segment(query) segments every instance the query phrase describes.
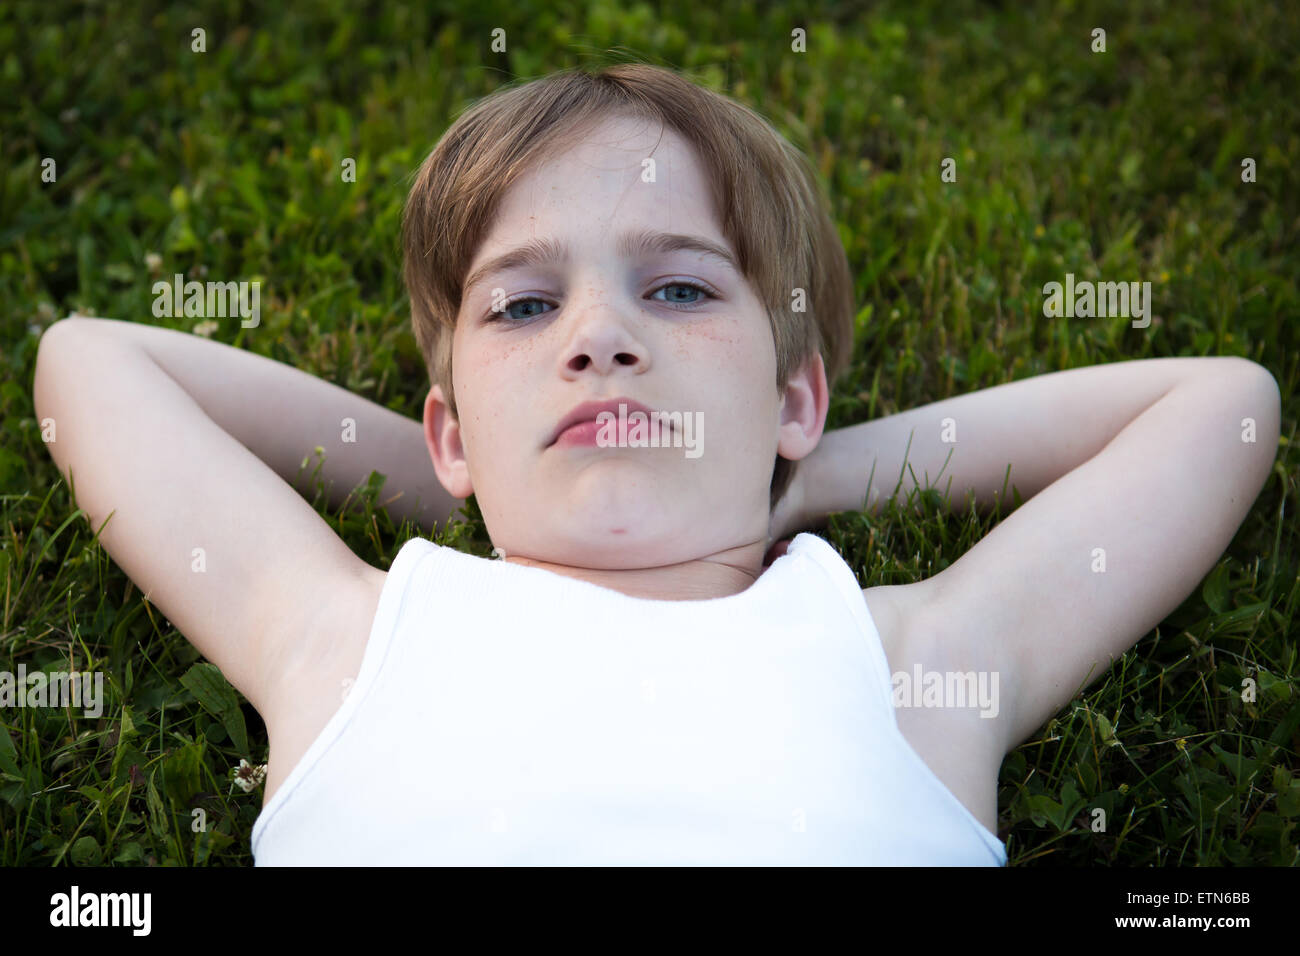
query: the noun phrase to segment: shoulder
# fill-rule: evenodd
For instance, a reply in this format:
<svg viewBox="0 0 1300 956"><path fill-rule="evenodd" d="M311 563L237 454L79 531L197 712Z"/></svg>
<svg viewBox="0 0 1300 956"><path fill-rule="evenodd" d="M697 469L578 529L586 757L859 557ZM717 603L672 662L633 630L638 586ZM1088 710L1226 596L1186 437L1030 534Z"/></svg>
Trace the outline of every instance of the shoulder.
<svg viewBox="0 0 1300 956"><path fill-rule="evenodd" d="M342 705L359 672L388 573L361 563L354 573L339 578L329 600L322 603L313 616L313 623L293 641L284 641L269 654L266 685L270 692L265 704L258 708L267 728L270 744L264 801L266 805Z"/></svg>
<svg viewBox="0 0 1300 956"><path fill-rule="evenodd" d="M983 670L985 683L980 685L981 664L967 655L961 642L951 639L951 632L935 625L933 596L916 584L863 589L862 595L881 638L893 686L909 703L894 706L899 734L941 782L991 833L997 830L997 781L1005 751L1001 721L988 718L990 699L984 691L992 689L992 707L1001 707L1001 682L988 683L989 671ZM942 690L937 707L925 693L925 683L934 679L937 674ZM962 700L949 699L953 686L975 692Z"/></svg>
<svg viewBox="0 0 1300 956"><path fill-rule="evenodd" d="M388 573L359 561L349 572L339 574L324 592L327 596L311 614L309 624L300 634L284 636L266 654L266 680L271 692L262 715L271 733L304 724L319 724L318 731L341 702L350 680L355 680L364 656Z"/></svg>
<svg viewBox="0 0 1300 956"><path fill-rule="evenodd" d="M925 581L914 584L866 588L861 593L879 633L895 691L910 704L895 708L900 729L920 751L924 741L911 739L918 735L940 735L962 746L948 751L967 753L977 766L997 768L1006 752L1004 702L1013 693L994 653L983 654L970 638L976 633L947 618L943 604Z"/></svg>

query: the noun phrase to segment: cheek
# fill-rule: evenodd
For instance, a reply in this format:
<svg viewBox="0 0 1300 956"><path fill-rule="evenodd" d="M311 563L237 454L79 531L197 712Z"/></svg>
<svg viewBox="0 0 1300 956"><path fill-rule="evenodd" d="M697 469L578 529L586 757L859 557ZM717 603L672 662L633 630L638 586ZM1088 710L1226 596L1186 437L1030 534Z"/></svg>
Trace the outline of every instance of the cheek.
<svg viewBox="0 0 1300 956"><path fill-rule="evenodd" d="M516 466L508 463L527 447L530 437L527 433L528 417L521 409L518 396L526 390L524 371L515 352L518 346L501 350L468 350L453 374L461 417L462 434L467 453L478 469L493 475L509 475Z"/></svg>
<svg viewBox="0 0 1300 956"><path fill-rule="evenodd" d="M722 319L716 322L684 326L676 330L678 348L693 361L707 366L720 388L725 387L728 398L741 405L754 402L758 386L775 391L775 349L770 330L765 321L759 329L739 319Z"/></svg>
<svg viewBox="0 0 1300 956"><path fill-rule="evenodd" d="M531 377L537 351L532 337L485 336L484 340L476 342L465 349L457 380L462 380L490 405L492 396L508 395L510 390L518 391Z"/></svg>
<svg viewBox="0 0 1300 956"><path fill-rule="evenodd" d="M458 398L463 393L470 399L469 408L488 410L494 406L494 397L501 399L503 385L509 381L510 356L508 350L487 347L481 343L475 343L471 346L464 348L453 365L453 377Z"/></svg>
<svg viewBox="0 0 1300 956"><path fill-rule="evenodd" d="M674 328L670 335L673 360L686 368L703 370L707 376L707 388L724 407L743 406L752 388L752 382L771 359L765 357L761 345L740 320L719 317L716 321L687 323Z"/></svg>
<svg viewBox="0 0 1300 956"><path fill-rule="evenodd" d="M737 360L748 351L744 339L742 326L736 320L721 318L715 321L686 323L673 327L671 334L674 346L681 355L688 356L706 353L714 357L724 357Z"/></svg>

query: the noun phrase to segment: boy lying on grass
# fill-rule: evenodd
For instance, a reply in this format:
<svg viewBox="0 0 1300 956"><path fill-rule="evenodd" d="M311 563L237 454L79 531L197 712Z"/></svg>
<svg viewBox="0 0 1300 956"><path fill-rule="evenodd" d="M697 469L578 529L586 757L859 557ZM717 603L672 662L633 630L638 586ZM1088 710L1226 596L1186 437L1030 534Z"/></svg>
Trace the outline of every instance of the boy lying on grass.
<svg viewBox="0 0 1300 956"><path fill-rule="evenodd" d="M756 114L665 69L633 65L552 76L492 95L458 118L420 169L406 208L404 241L414 329L432 375L422 426L334 386L245 351L134 322L67 318L42 338L35 381L37 415L58 423L51 453L118 565L263 715L271 743L264 807L252 836L256 863L1006 863L995 823L1000 761L1185 599L1223 552L1264 483L1277 445L1281 400L1271 374L1242 358L1165 358L1070 370L988 389L823 435L830 386L849 361L853 308L846 256L807 162ZM919 584L865 587L824 539L803 533L832 511L882 506L907 473L950 476L950 501L991 506L1008 469L1026 502L953 565ZM374 469L386 474L395 516L442 523L473 493L500 561L411 539L386 573L360 561L292 487L306 449L326 446L324 474L339 498ZM597 416L622 404L704 423L697 457L669 439L654 447L611 446ZM996 691L994 700L894 697L891 675L921 673ZM354 419L356 442L340 441L342 420Z"/></svg>

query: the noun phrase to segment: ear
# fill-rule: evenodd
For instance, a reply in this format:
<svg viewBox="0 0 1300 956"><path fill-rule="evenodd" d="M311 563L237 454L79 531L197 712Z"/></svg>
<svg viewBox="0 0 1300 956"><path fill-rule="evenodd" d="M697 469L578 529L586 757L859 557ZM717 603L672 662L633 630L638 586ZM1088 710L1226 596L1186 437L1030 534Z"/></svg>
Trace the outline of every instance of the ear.
<svg viewBox="0 0 1300 956"><path fill-rule="evenodd" d="M780 414L778 454L787 460L799 460L811 453L820 440L824 429L829 403L829 391L822 358L819 352L815 352L797 370L793 371L783 392Z"/></svg>
<svg viewBox="0 0 1300 956"><path fill-rule="evenodd" d="M459 424L452 412L440 386L433 385L424 403L423 430L426 443L438 479L446 491L455 498L468 498L473 492L466 458L461 439Z"/></svg>

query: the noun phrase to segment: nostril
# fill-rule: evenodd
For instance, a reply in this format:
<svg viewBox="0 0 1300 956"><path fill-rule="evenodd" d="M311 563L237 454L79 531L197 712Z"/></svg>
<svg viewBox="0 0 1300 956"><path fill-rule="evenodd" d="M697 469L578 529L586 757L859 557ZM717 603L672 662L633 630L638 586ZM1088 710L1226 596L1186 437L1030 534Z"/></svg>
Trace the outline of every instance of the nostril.
<svg viewBox="0 0 1300 956"><path fill-rule="evenodd" d="M629 353L618 353L616 359L620 364L627 365L635 364L637 360L635 356Z"/></svg>

